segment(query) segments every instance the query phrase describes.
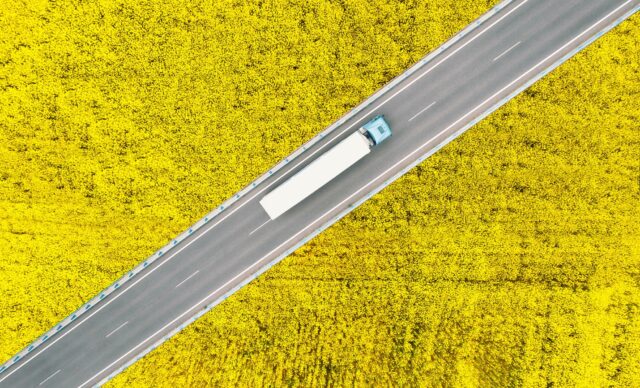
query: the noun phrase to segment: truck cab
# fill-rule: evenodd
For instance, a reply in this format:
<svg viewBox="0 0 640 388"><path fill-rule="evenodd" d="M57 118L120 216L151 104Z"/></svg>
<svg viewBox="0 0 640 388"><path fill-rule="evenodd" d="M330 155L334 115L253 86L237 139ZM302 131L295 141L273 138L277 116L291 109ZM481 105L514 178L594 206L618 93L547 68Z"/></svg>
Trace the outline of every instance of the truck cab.
<svg viewBox="0 0 640 388"><path fill-rule="evenodd" d="M372 146L378 145L386 139L391 136L392 132L390 128L383 115L378 115L368 122L361 127L360 132L366 136L372 143Z"/></svg>

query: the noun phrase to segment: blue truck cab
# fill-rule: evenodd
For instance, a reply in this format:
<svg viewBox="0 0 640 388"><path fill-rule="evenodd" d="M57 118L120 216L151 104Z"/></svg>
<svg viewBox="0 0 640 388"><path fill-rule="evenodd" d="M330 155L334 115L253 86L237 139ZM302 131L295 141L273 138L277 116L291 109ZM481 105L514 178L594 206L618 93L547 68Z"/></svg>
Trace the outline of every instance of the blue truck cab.
<svg viewBox="0 0 640 388"><path fill-rule="evenodd" d="M360 131L372 142L374 146L379 144L392 135L392 132L390 127L382 115L378 115L368 122L362 126Z"/></svg>

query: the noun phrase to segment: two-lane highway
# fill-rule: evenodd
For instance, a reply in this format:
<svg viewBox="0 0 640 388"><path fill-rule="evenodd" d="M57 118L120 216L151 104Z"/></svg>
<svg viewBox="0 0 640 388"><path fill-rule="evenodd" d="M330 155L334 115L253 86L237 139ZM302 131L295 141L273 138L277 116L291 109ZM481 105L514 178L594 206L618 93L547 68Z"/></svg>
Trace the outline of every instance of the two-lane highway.
<svg viewBox="0 0 640 388"><path fill-rule="evenodd" d="M603 31L638 9L640 0L516 0L480 24L470 33L424 64L410 76L382 94L370 105L353 116L191 236L38 348L0 374L0 387L86 387L100 383L145 352L197 314L217 303L229 292L245 283L296 246L411 167L422 157L434 152L478 119L494 109ZM377 114L384 114L395 134L351 168L290 211L271 221L258 202L264 195Z"/></svg>

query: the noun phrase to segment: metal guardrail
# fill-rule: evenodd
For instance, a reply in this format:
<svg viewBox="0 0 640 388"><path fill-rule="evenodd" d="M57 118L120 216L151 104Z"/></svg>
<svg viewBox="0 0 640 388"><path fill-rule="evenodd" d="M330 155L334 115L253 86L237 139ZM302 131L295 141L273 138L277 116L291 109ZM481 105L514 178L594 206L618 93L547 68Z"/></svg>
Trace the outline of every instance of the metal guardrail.
<svg viewBox="0 0 640 388"><path fill-rule="evenodd" d="M97 295L61 321L11 358L0 366L0 375L11 366L36 349L122 286L182 242L249 193L276 172L281 169L354 116L370 106L380 97L410 76L445 50L473 31L485 21L516 0L504 0L472 22L451 38L400 75L393 79L372 95L317 135L305 143L267 171L199 220L188 229L151 255L138 265L104 289ZM132 362L125 365L123 369L153 349L219 303L230 295L291 253L294 250L288 250L285 255L270 263L249 280L232 289L180 327L144 352ZM344 216L348 211L316 231L314 234L295 247L296 249L330 225Z"/></svg>

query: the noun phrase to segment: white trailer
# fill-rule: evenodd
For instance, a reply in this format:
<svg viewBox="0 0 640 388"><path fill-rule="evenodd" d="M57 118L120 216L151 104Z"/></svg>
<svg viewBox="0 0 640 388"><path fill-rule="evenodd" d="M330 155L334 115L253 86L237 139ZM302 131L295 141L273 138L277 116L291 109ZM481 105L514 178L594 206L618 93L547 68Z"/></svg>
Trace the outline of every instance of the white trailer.
<svg viewBox="0 0 640 388"><path fill-rule="evenodd" d="M355 132L321 155L307 166L266 195L259 202L273 221L278 217L304 200L365 156L370 153L373 146L390 136L391 131L388 125L381 116L377 116L359 130Z"/></svg>

